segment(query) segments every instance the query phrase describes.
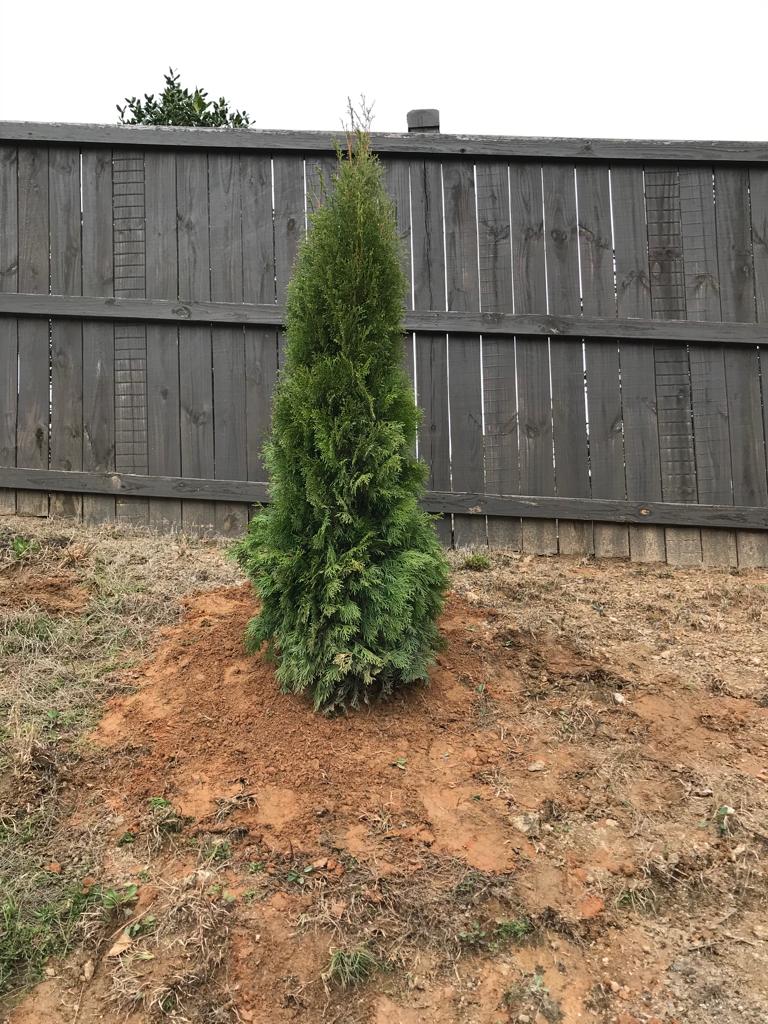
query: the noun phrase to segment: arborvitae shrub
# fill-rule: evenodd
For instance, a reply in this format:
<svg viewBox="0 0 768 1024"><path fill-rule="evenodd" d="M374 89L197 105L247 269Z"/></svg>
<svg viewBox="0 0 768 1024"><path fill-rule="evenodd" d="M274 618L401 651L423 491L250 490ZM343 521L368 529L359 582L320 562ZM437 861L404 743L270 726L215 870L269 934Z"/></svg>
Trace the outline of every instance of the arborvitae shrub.
<svg viewBox="0 0 768 1024"><path fill-rule="evenodd" d="M258 512L237 552L261 599L261 613L247 626L247 648L256 652L265 642L278 663L277 677L284 691L310 694L316 708L328 710L390 693L394 688L425 678L440 642L437 624L449 573L431 518L419 508L427 468L412 455L419 417L410 383L403 369L402 313L405 288L393 207L383 187L380 166L365 132L355 131L339 162L327 200L313 216L311 230L300 251L286 301L287 359L274 395L272 435L266 449L272 504Z"/></svg>

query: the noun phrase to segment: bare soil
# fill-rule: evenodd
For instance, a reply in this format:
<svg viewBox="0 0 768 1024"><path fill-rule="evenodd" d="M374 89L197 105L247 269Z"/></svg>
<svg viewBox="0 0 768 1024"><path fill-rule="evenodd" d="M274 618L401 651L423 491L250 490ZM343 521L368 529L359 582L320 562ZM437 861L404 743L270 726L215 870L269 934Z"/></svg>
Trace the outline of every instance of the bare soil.
<svg viewBox="0 0 768 1024"><path fill-rule="evenodd" d="M13 1024L150 1020L402 1024L488 1024L599 1021L614 1024L763 1024L768 1018L768 938L765 866L768 849L768 573L528 557L492 552L488 571L463 570L459 554L442 626L446 644L428 684L346 717L319 717L300 699L278 693L270 662L243 654L242 631L257 607L247 582L187 594L181 622L157 628L148 660L120 672L101 719L72 763L66 840L45 855L67 872L69 851L98 836L98 862L86 884L138 885L138 899L114 928L48 968L46 980L8 1012ZM87 613L89 589L78 561L64 571L20 566L0 584L0 594L35 600L48 615ZM345 991L326 974L332 950L368 949L381 967L370 979Z"/></svg>

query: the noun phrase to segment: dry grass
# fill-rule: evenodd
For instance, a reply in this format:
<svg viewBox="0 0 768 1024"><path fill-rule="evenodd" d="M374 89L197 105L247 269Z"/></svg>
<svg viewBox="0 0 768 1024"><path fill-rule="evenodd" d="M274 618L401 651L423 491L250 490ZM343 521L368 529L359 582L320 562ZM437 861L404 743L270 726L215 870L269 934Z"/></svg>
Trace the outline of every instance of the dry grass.
<svg viewBox="0 0 768 1024"><path fill-rule="evenodd" d="M104 701L122 686L116 674L147 655L157 640L157 627L178 621L184 594L238 581L237 569L222 557L222 545L185 538L146 537L120 526L88 530L78 525L18 518L0 524L0 876L5 880L0 897L0 913L5 923L0 936L0 994L17 992L38 977L47 957L83 939L76 922L83 914L93 927L93 915L102 913L81 882L98 865L104 841L99 829L83 834L62 825L75 796L68 781L83 750L83 734L99 718Z"/></svg>
<svg viewBox="0 0 768 1024"><path fill-rule="evenodd" d="M207 870L195 872L178 885L163 884L161 893L152 906L152 928L140 929L138 920L134 928L128 923L107 956L115 962L110 972L113 999L124 1010L142 1008L150 1017L156 1015L180 1023L187 1020L233 1020L225 997L210 1006L210 985L226 954L231 902L222 895L214 873ZM207 994L204 1007L199 1004L200 993L204 988ZM211 1014L215 1008L220 1015L214 1018Z"/></svg>

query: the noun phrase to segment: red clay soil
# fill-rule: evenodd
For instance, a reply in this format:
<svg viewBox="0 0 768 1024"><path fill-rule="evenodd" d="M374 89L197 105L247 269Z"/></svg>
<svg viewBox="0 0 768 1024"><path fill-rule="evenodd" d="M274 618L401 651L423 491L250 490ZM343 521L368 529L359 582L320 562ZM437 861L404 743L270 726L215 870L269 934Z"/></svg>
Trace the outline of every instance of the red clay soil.
<svg viewBox="0 0 768 1024"><path fill-rule="evenodd" d="M78 576L73 572L62 571L52 575L36 573L22 564L16 567L7 568L0 578L0 610L6 608L33 607L51 614L69 614L83 611L90 600L90 595L84 587L78 585Z"/></svg>
<svg viewBox="0 0 768 1024"><path fill-rule="evenodd" d="M389 703L331 719L316 715L303 700L278 693L271 664L243 653L243 628L256 609L250 587L243 585L189 598L183 624L165 630L155 659L123 679L136 690L113 699L94 735L91 808L104 800L112 813L113 841L126 832L142 835L150 797L164 796L187 818L186 837L225 835L233 848L223 876L236 901L225 977L237 1019L260 1024L331 1021L376 1024L616 1021L693 1021L666 976L682 956L695 956L705 984L709 968L700 962L718 939L717 921L726 915L728 933L746 940L729 946L728 970L748 980L742 1013L728 1004L720 1020L760 1022L758 1006L768 1007L768 985L751 929L764 913L764 882L754 829L747 823L734 835L713 823L720 801L736 798L710 781L728 774L741 780L750 801L765 782L768 709L727 693L687 689L685 679L665 673L641 642L618 649L612 659L586 657L564 641L519 630L515 618L452 594L441 625L447 642L427 687L416 687ZM259 861L313 865L323 879L332 917L334 886L338 886L338 916L350 910L345 878L357 865L370 876L365 895L375 902L380 880L407 879L417 893L444 864L512 880L521 909L538 927L538 940L509 949L468 951L451 967L427 944L407 965L347 995L325 991L318 978L339 938L327 927L302 926L300 916L313 910L313 894L289 883L254 902L244 898L253 880L247 865ZM86 990L77 1010L79 1023L119 1018L97 984ZM115 849L105 871L130 877L143 863L138 846ZM194 868L195 854L180 846L156 869L167 881ZM11 1019L28 1024L52 1009L44 990Z"/></svg>

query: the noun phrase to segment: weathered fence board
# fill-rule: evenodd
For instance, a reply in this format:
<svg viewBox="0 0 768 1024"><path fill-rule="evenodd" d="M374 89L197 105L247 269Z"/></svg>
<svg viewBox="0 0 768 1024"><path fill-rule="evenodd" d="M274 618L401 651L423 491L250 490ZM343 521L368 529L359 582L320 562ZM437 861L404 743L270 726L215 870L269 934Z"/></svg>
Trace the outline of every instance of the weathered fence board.
<svg viewBox="0 0 768 1024"><path fill-rule="evenodd" d="M534 552L747 565L768 564L768 395L768 145L464 138L416 135L374 137L395 207L407 279L404 362L423 412L416 448L430 469L426 508L440 514L438 529L446 544L508 544ZM283 318L287 285L301 239L327 194L335 166L329 134L0 125L0 512L81 516L88 521L127 519L160 527L240 533L252 501L267 498L262 451L269 429L272 394L284 354Z"/></svg>

